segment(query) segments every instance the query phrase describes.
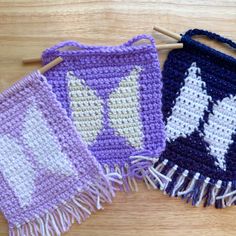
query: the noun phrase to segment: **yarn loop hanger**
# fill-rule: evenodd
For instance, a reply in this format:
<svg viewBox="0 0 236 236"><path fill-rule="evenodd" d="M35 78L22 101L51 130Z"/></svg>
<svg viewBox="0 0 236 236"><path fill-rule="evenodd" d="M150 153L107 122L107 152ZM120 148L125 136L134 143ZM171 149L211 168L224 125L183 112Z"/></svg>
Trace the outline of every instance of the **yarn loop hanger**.
<svg viewBox="0 0 236 236"><path fill-rule="evenodd" d="M68 51L68 47L72 47L80 50L85 49L89 51L90 50L95 50L101 48L107 48L104 46L99 46L85 45L75 41L64 41L66 42L62 42L47 50L53 51L51 50L58 50L63 51L62 48L66 46ZM171 44L162 44L156 45L157 49L159 50L174 49L183 48L183 44L181 43L173 43ZM151 44L155 45L155 42L150 38L147 37L149 36L141 37L145 35L141 35L136 38L135 38L131 41L133 42L129 41L119 46L126 46L124 47L130 46L137 41L144 39L150 40ZM25 64L41 62L41 58L36 57L34 58L23 58L22 60L23 64Z"/></svg>
<svg viewBox="0 0 236 236"><path fill-rule="evenodd" d="M199 35L200 36L205 36L209 38L210 39L215 40L221 43L227 44L228 45L234 49L236 49L236 43L229 39L222 37L222 36L215 33L210 32L205 30L195 29L191 30L190 30L185 33L182 37L182 38L185 37L191 37Z"/></svg>
<svg viewBox="0 0 236 236"><path fill-rule="evenodd" d="M176 33L159 26L154 26L153 28L154 30L174 39L175 39L184 44L187 43L191 43L189 44L193 45L203 48L201 49L206 49L212 53L216 55L221 57L225 57L229 59L233 62L236 62L236 61L235 57L231 56L228 55L206 45L192 38L194 36L205 36L210 39L214 40L227 45L231 47L231 48L235 50L236 48L236 43L229 39L223 37L215 33L210 32L210 31L198 29L193 29L189 30L184 34L178 34Z"/></svg>
<svg viewBox="0 0 236 236"><path fill-rule="evenodd" d="M234 51L232 52L236 52L236 43L229 39L222 37L222 36L215 33L210 32L206 30L196 29L191 29L193 30L188 30L183 36L182 34L181 42L183 42L186 46L188 45L193 46L199 49L200 50L204 51L209 54L213 55L213 56L221 59L225 59L227 60L234 65L236 64L236 58L232 55L230 55L224 52L220 51L219 50L209 46L194 39L193 36L204 36L211 40L221 43L225 45L230 46L228 47Z"/></svg>

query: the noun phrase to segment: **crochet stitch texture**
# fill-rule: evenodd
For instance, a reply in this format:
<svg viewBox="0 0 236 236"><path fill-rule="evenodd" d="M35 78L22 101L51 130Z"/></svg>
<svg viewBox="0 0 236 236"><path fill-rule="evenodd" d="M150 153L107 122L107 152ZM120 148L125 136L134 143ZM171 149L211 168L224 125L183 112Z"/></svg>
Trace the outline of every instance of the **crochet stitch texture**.
<svg viewBox="0 0 236 236"><path fill-rule="evenodd" d="M61 106L44 77L39 72L35 72L24 78L19 81L14 85L0 94L0 209L4 214L9 223L9 236L59 235L68 230L71 224L75 221L80 223L88 217L92 211L101 208L100 202L110 202L114 193L110 181L113 177L104 175L102 169L96 160L87 149L86 145L82 141L72 123Z"/></svg>
<svg viewBox="0 0 236 236"><path fill-rule="evenodd" d="M163 111L166 127L167 142L166 147L159 160L155 165L155 169L164 175L169 177L173 180L166 184L163 189L167 193L171 196L178 196L188 201L192 201L192 204L198 206L204 200L204 206L213 205L218 208L229 206L235 204L236 198L236 135L236 59L208 47L192 39L192 35L202 35L226 44L236 49L236 44L230 40L213 33L207 31L195 29L196 30L190 30L183 35L181 40L184 44L184 48L170 52L164 66L163 75Z"/></svg>
<svg viewBox="0 0 236 236"><path fill-rule="evenodd" d="M124 183L123 187L126 191L138 189L134 177L143 178L147 181L145 177L148 173L156 175L151 163L155 162L155 157L160 155L165 145L165 136L161 110L161 76L154 39L146 35L140 35L119 46L86 46L73 41L62 42L55 46L44 51L42 57L43 63L45 64L59 56L63 58L63 62L46 73L44 73L58 99L66 110L68 115L73 121L82 138L87 145L89 149L101 164L106 173L115 172L120 173L123 177ZM139 45L134 44L141 40L147 40L151 42ZM159 180L158 175L154 178Z"/></svg>

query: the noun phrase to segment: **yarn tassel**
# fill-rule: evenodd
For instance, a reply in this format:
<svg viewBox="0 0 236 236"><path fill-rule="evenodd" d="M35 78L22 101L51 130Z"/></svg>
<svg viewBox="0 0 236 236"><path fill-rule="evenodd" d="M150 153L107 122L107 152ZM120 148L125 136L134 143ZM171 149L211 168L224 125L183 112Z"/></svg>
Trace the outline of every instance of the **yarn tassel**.
<svg viewBox="0 0 236 236"><path fill-rule="evenodd" d="M132 191L137 192L138 188L137 181L142 180L144 181L148 189L158 189L157 184L160 189L164 189L169 182L171 182L171 178L162 173L161 173L165 168L165 166L168 162L168 160L165 160L159 164L155 169L154 167L154 163L157 162L158 158L154 158L150 152L146 151L140 151L142 152L137 152L130 156L130 163L125 163L119 167L118 163L113 166L104 165L104 171L107 175L111 173L115 174L115 173L121 176L121 181L119 180L119 185L118 189L115 183L114 189L123 191L128 192ZM113 180L112 182L114 183L117 181Z"/></svg>
<svg viewBox="0 0 236 236"><path fill-rule="evenodd" d="M114 180L115 184L121 184L120 180L121 176L116 173L109 173L108 175L104 175L100 180L96 180L89 184L88 188L87 188L82 192L78 189L77 194L68 201L63 201L51 211L38 216L31 221L29 221L22 225L10 226L9 231L9 235L14 236L51 236L56 235L58 236L65 232L69 230L70 226L76 221L80 224L90 216L90 214L96 210L102 209L101 203L106 202L110 203L115 194L114 189L114 183L110 182Z"/></svg>
<svg viewBox="0 0 236 236"><path fill-rule="evenodd" d="M206 207L214 204L216 208L224 208L231 205L236 204L236 182L230 182L219 180L216 181L211 179L208 177L204 177L199 173L192 174L189 170L185 170L176 165L173 165L170 161L164 160L159 159L155 164L155 168L157 172L158 170L158 175L169 179L161 186L159 182L155 177L155 186L171 197L179 197L187 202L191 202L192 206L199 206L202 202L205 208Z"/></svg>
<svg viewBox="0 0 236 236"><path fill-rule="evenodd" d="M122 166L117 165L119 164L115 164L114 167L109 166L105 164L104 166L104 170L107 175L110 176L111 181L113 184L113 188L116 192L118 190L128 192L136 192L138 191L138 187L137 182L134 175L133 174L130 165L127 163L126 163Z"/></svg>
<svg viewBox="0 0 236 236"><path fill-rule="evenodd" d="M187 170L185 170L179 178L175 186L174 187L174 188L171 195L172 197L176 196L176 192L178 192L178 191L184 182L184 181L187 176L189 171Z"/></svg>
<svg viewBox="0 0 236 236"><path fill-rule="evenodd" d="M235 204L236 198L236 191L235 187L232 182L229 182L225 191L224 194L216 197L217 200L221 200L222 202L223 207L230 206L234 204Z"/></svg>
<svg viewBox="0 0 236 236"><path fill-rule="evenodd" d="M164 194L167 194L169 192L170 195L171 193L170 194L171 190L173 185L174 187L174 185L176 178L172 178L174 177L174 173L175 173L178 167L177 165L174 165L167 173L166 175L167 177L172 179L172 181L170 183L166 184L166 185L163 190L164 190Z"/></svg>
<svg viewBox="0 0 236 236"><path fill-rule="evenodd" d="M131 165L130 168L132 171L132 175L138 179L140 179L144 180L146 184L149 189L152 187L152 188L157 189L157 184L162 191L171 180L172 179L168 177L161 173L161 171L164 167L167 162L165 161L161 163L155 168L153 166L158 160L158 158L153 158L151 154L146 151L145 151L138 153L137 154L130 157L131 161Z"/></svg>

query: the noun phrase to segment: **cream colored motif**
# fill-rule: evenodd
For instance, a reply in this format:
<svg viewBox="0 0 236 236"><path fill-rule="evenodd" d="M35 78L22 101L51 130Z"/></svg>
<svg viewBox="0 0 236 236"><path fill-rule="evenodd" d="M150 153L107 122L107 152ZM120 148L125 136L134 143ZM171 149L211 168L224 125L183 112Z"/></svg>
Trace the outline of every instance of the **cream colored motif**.
<svg viewBox="0 0 236 236"><path fill-rule="evenodd" d="M16 139L12 137L9 137L5 135L0 135L0 170L5 180L14 193L18 198L21 207L31 204L31 197L35 189L34 183L36 174L30 162L23 151L22 146L18 144Z"/></svg>
<svg viewBox="0 0 236 236"><path fill-rule="evenodd" d="M67 73L70 101L71 99L70 106L71 106L73 119L76 126L82 137L87 144L92 144L103 127L103 114L104 104L107 103L108 107L108 117L110 126L114 128L117 134L125 138L130 145L137 148L141 148L143 144L143 139L142 124L139 115L140 114L139 109L140 106L139 101L139 85L138 80L141 67L135 66L128 76L121 80L117 89L113 91L107 101L103 101L92 89L88 87L83 79L77 77L71 72Z"/></svg>
<svg viewBox="0 0 236 236"><path fill-rule="evenodd" d="M68 176L77 174L77 172L67 155L62 152L59 141L55 137L52 131L48 128L47 123L42 114L37 108L35 104L32 104L28 110L25 118L23 135L25 142L30 148L33 151L35 160L36 160L39 166L55 174L62 174Z"/></svg>
<svg viewBox="0 0 236 236"><path fill-rule="evenodd" d="M77 171L70 160L62 151L59 143L48 126L43 114L38 110L35 103L33 102L26 112L23 127L22 135L24 143L32 152L32 157L35 163L34 165L25 152L22 143L20 143L13 137L5 135L0 135L0 170L5 180L16 196L18 198L20 206L23 207L30 205L32 201L32 196L35 190L35 181L37 177L37 172L43 170L47 171L53 174L69 176L77 176Z"/></svg>
<svg viewBox="0 0 236 236"><path fill-rule="evenodd" d="M231 96L225 98L213 106L213 114L209 115L208 123L204 123L204 140L209 144L209 148L210 154L216 158L215 164L225 171L226 171L226 163L225 156L227 152L229 147L233 142L232 136L235 132L236 128L236 115L233 111L235 110L236 104L236 96Z"/></svg>
<svg viewBox="0 0 236 236"><path fill-rule="evenodd" d="M232 96L232 95L214 103L212 113L209 114L208 121L204 123L204 127L203 132L198 130L199 123L202 118L203 121L204 112L209 110L208 109L209 102L213 102L211 96L207 95L205 82L201 80L200 69L194 61L188 71L188 76L186 77L184 86L180 90L180 95L177 97L176 102L171 115L167 120L166 129L168 141L172 141L179 137L185 137L193 132L197 130L204 140L208 145L207 147L209 152L215 159L215 165L225 171L226 171L226 155L230 146L234 141L232 137L236 129L236 114L233 112L236 105L236 96Z"/></svg>
<svg viewBox="0 0 236 236"><path fill-rule="evenodd" d="M194 61L191 65L187 72L187 76L184 81L184 86L180 89L180 93L177 98L170 117L168 117L166 127L167 140L172 141L179 137L185 137L189 135L194 132L197 128L199 124L200 119L203 117L204 113L208 106L209 101L211 98L207 93L205 87L205 82L201 78L200 71L200 67L199 69Z"/></svg>
<svg viewBox="0 0 236 236"><path fill-rule="evenodd" d="M73 119L77 129L80 133L83 139L87 144L91 144L96 138L98 134L102 128L102 124L103 114L102 115L103 107L103 101L95 93L95 92L88 87L83 80L77 78L72 72L68 72L67 76L69 80L68 84L69 88L69 94L71 102L70 105L73 112Z"/></svg>
<svg viewBox="0 0 236 236"><path fill-rule="evenodd" d="M141 69L140 67L135 67L128 76L123 79L120 83L118 88L110 94L109 101L108 100L110 124L120 136L125 137L130 143L133 147L140 148L143 146L143 139L142 124L140 119L139 102L139 84L138 80Z"/></svg>

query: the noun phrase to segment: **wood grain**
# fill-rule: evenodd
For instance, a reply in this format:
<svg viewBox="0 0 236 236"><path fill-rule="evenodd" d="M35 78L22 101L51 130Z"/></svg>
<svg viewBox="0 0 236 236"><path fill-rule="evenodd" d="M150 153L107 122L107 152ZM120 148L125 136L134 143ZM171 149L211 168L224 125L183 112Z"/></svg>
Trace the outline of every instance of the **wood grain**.
<svg viewBox="0 0 236 236"><path fill-rule="evenodd" d="M113 45L119 44L140 33L152 33L159 43L166 43L175 41L152 31L152 27L156 24L180 33L190 28L204 28L219 33L236 41L236 0L219 0L215 1L197 0L142 0L128 1L116 0L110 1L106 0L102 1L90 0L92 1L72 0L43 1L26 0L4 1L0 0L0 90L7 88L18 79L40 66L39 64L23 66L20 60L24 57L38 57L43 49L63 40L72 39L88 44ZM80 226L74 225L66 236L144 236L172 236L198 235L209 236L235 235L236 229L236 211L234 207L222 210L218 210L211 208L194 208L184 203L180 200L170 198L157 191L147 191L144 186L140 183L140 192L128 194L118 193L112 205L105 205L105 210L96 213ZM7 224L3 216L0 216L0 236L6 236L8 231ZM222 50L235 55L233 51L211 42L210 45L217 46ZM162 65L168 51L160 51L159 53Z"/></svg>

